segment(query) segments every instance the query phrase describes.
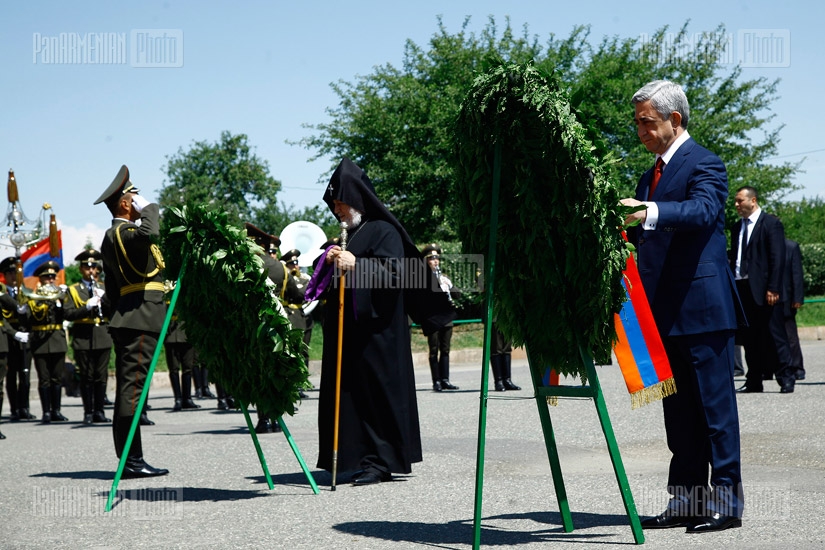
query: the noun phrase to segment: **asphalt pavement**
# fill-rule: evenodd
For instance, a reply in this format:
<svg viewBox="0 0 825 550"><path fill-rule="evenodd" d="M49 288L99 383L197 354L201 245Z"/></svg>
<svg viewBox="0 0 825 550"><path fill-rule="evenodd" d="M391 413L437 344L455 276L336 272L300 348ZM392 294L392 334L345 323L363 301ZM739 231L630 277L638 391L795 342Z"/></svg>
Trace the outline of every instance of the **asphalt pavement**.
<svg viewBox="0 0 825 550"><path fill-rule="evenodd" d="M217 548L354 549L472 549L480 402L480 362L453 364L451 380L462 388L456 392L433 393L427 369L416 370L424 459L409 475L398 475L390 482L358 488L348 484L349 472L339 472L337 491L330 491L331 475L317 468L317 389L285 421L321 492L315 495L282 433L259 436L275 488L269 490L242 413L217 411L215 399L198 401L201 410L172 412L172 390L158 383L150 393L152 426L142 428L145 458L151 465L170 469L168 477L121 481L112 512L104 512L117 465L109 425L83 426L80 398L64 398L63 409L69 423L8 422L7 409L0 429L8 438L0 442L0 549ZM518 359L513 366L514 379L524 390L489 393L482 500L482 548L628 548L635 545L592 400L563 398L551 412L575 530L564 533L526 362ZM700 535L686 535L683 528L644 532L646 548L694 547L698 548L825 548L825 398L825 341L802 341L808 376L792 394L780 394L774 382L766 384L766 393L739 395L746 508L742 528ZM617 366L602 366L597 368L636 506L641 516L659 513L664 507L669 454L666 447L660 403L633 410ZM32 400L33 413L40 415L39 402Z"/></svg>

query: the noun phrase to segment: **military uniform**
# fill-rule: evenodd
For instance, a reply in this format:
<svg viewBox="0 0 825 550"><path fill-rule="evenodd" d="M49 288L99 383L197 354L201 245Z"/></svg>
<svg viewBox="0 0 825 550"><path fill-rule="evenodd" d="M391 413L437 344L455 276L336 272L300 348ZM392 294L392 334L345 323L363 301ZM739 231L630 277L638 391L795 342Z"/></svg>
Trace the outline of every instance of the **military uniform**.
<svg viewBox="0 0 825 550"><path fill-rule="evenodd" d="M108 330L109 320L105 314L101 296L105 296L103 285L89 276L69 287L64 306L64 319L73 322L69 330L75 362L80 374L81 395L84 408L84 424L111 422L104 414L105 395L108 378L108 370L113 342ZM92 249L83 251L74 259L89 270L101 268L102 257L99 251Z"/></svg>
<svg viewBox="0 0 825 550"><path fill-rule="evenodd" d="M437 330L428 335L429 355L429 361L434 391L439 392L445 390L458 390L459 388L451 383L449 379L450 352L453 323L449 322ZM437 244L433 243L423 249L422 254L430 267L435 272L440 289L449 296L453 286L450 280L440 272L440 259L442 250ZM432 260L438 260L439 264L435 264ZM452 303L452 297L449 302Z"/></svg>
<svg viewBox="0 0 825 550"><path fill-rule="evenodd" d="M142 391L165 318L164 287L162 274L163 260L159 248L152 241L159 236L159 206L139 196L138 191L129 180L129 169L124 165L108 188L94 204L105 203L114 217L112 225L106 232L101 248L105 277L105 291L112 309L110 328L114 343L116 358L116 397L113 418L113 432L116 455L120 458L124 450L134 415L142 413L137 409ZM150 467L143 459L141 432L138 426L128 453L124 475L130 477L147 477L167 474L168 470ZM139 217L140 225L134 223Z"/></svg>
<svg viewBox="0 0 825 550"><path fill-rule="evenodd" d="M291 324L294 328L303 330L303 341L305 345L303 352L304 360L308 364L309 359L309 346L314 323L311 315L307 315L303 307L305 302L304 297L310 276L300 270L298 264L299 250L293 249L284 254L282 260L288 269L289 283L282 290L282 301Z"/></svg>
<svg viewBox="0 0 825 550"><path fill-rule="evenodd" d="M27 303L29 310L28 317L31 333L29 341L38 377L38 390L43 410L42 423L68 420L61 412L61 398L62 378L66 356L68 349L63 323L64 317L63 300L65 296L61 290L47 279L58 274L60 267L55 261L50 260L38 268L35 273L41 280L40 284L35 290L36 299L29 299Z"/></svg>
<svg viewBox="0 0 825 550"><path fill-rule="evenodd" d="M191 394L193 370L196 359L196 353L194 347L187 340L182 322L173 314L164 343L167 364L174 397L173 411L179 411L183 409L198 409L201 407L192 401Z"/></svg>
<svg viewBox="0 0 825 550"><path fill-rule="evenodd" d="M17 257L7 257L0 264L0 271L6 276L5 299L0 300L2 307L3 337L7 339L8 353L8 371L6 377L6 392L8 396L11 416L11 421L26 420L32 420L36 417L30 413L29 404L31 356L26 342L22 341L28 338L27 327L22 323L17 311L18 301L18 289L14 286L16 271Z"/></svg>
<svg viewBox="0 0 825 550"><path fill-rule="evenodd" d="M9 355L10 341L14 341L14 330L10 328L8 324L4 322L2 317L0 317L0 385L6 379L8 368L8 359ZM9 297L6 286L0 282L0 301L4 308L8 307L16 310L16 303ZM3 395L2 387L0 387L0 418L2 417ZM12 408L12 414L19 414L12 404L10 398L10 405ZM7 438L0 431L0 440Z"/></svg>

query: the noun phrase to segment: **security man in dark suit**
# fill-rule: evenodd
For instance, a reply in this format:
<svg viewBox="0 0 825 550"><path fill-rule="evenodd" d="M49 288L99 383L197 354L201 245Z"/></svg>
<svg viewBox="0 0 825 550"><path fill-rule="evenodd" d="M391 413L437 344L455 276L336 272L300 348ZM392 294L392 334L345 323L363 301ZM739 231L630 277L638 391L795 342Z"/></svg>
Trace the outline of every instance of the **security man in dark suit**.
<svg viewBox="0 0 825 550"><path fill-rule="evenodd" d="M10 420L14 422L21 420L28 421L36 418L29 410L30 376L31 357L28 345L29 333L26 326L22 324L18 312L18 306L26 301L19 298L19 291L17 287L17 266L18 258L12 256L4 259L0 264L0 273L4 275L7 296L11 300L3 300L2 305L2 311L4 326L8 342L8 372L5 379L10 409Z"/></svg>
<svg viewBox="0 0 825 550"><path fill-rule="evenodd" d="M790 368L790 353L783 323L782 284L785 260L785 244L784 229L779 219L762 211L758 204L757 190L752 187L746 186L738 189L735 198L735 207L741 219L734 224L731 233L731 268L735 273L737 287L747 318L748 326L740 329L739 337L745 351L745 358L748 365L745 384L736 391L743 393L763 392L763 380L772 378L775 372L781 393L790 393L794 391L795 378Z"/></svg>
<svg viewBox="0 0 825 550"><path fill-rule="evenodd" d="M114 340L116 371L116 396L113 417L114 446L118 459L122 456L134 416L141 413L137 408L146 378L165 318L164 288L162 270L164 266L162 255L154 240L159 236L159 206L143 198L130 180L128 167L123 165L113 181L94 204L105 203L113 217L112 225L106 232L101 247L105 277L105 295L112 311L110 318L110 331ZM138 425L127 457L123 477L148 477L168 474L168 470L153 467L144 461L140 425Z"/></svg>
<svg viewBox="0 0 825 550"><path fill-rule="evenodd" d="M804 283L802 258L799 244L795 241L785 238L786 247L785 270L783 278L783 292L782 296L784 320L783 324L788 341L790 356L790 364L795 380L805 380L805 372L803 358L800 345L796 320L797 313L804 303Z"/></svg>
<svg viewBox="0 0 825 550"><path fill-rule="evenodd" d="M81 396L84 408L83 424L112 422L105 415L104 410L106 387L108 380L108 370L113 342L108 330L109 320L104 314L102 300L105 295L103 284L98 280L102 270L102 257L99 251L89 248L77 255L74 260L78 262L82 279L68 288L68 296L65 303L65 319L73 323L69 330L74 357L80 374Z"/></svg>

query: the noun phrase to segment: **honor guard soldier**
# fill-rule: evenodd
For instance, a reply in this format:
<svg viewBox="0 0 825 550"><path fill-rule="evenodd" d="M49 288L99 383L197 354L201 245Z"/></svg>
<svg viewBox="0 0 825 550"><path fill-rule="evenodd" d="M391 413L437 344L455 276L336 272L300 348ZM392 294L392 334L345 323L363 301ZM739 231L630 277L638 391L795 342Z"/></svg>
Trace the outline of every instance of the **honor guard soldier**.
<svg viewBox="0 0 825 550"><path fill-rule="evenodd" d="M29 353L28 343L29 335L18 313L18 307L26 302L21 291L23 286L18 287L17 272L18 259L12 256L4 259L0 264L0 271L5 279L5 290L7 298L2 300L3 330L6 334L1 336L7 339L8 351L8 372L5 378L7 395L9 399L10 415L10 421L31 420L37 418L29 411L30 376L31 357ZM20 280L22 286L22 270Z"/></svg>
<svg viewBox="0 0 825 550"><path fill-rule="evenodd" d="M5 319L5 314L7 310L16 314L17 308L17 304L14 299L9 295L7 286L0 282L0 305L2 305L4 316L0 318L0 419L2 415L3 396L2 383L6 379L8 368L8 363L10 355L9 351L11 346L15 343L15 335L17 332ZM20 413L11 398L10 394L11 417L16 420L20 419ZM0 440L7 438L0 431Z"/></svg>
<svg viewBox="0 0 825 550"><path fill-rule="evenodd" d="M434 391L439 392L446 390L456 390L460 389L449 381L449 356L454 323L450 322L428 336L429 354L429 361ZM449 278L442 274L440 266L440 261L442 250L437 244L433 243L425 247L422 253L429 267L435 274L441 290L446 293L451 305L453 302L451 291L453 286Z"/></svg>
<svg viewBox="0 0 825 550"><path fill-rule="evenodd" d="M164 265L160 249L153 241L159 236L159 205L142 197L130 180L128 168L124 165L111 183L94 204L105 203L113 217L112 225L106 232L101 247L105 277L104 282L106 295L111 306L110 331L114 341L116 372L116 396L113 417L113 433L116 454L120 459L124 451L134 415L142 415L137 407L165 318L164 287L161 271ZM140 425L137 425L123 472L124 477L148 477L168 474L168 470L153 467L144 461Z"/></svg>
<svg viewBox="0 0 825 550"><path fill-rule="evenodd" d="M313 325L313 319L304 309L305 302L304 297L307 285L310 279L309 275L302 272L299 267L300 250L294 249L284 254L282 258L291 280L284 290L283 295L283 302L290 322L294 328L303 330L303 339L305 346L303 353L306 363L309 359L308 347L310 342Z"/></svg>
<svg viewBox="0 0 825 550"><path fill-rule="evenodd" d="M173 411L179 411L185 409L198 409L201 407L192 400L191 395L193 369L196 359L196 352L193 346L187 340L182 322L173 314L164 343L164 347L170 379L174 397ZM173 290L173 283L167 282L168 288ZM167 298L167 308L170 302Z"/></svg>
<svg viewBox="0 0 825 550"><path fill-rule="evenodd" d="M63 302L65 297L65 286L58 287L55 283L57 275L61 268L57 262L49 260L35 270L34 274L39 278L39 284L27 301L29 321L31 328L31 336L29 341L38 377L38 389L43 410L42 423L60 422L69 420L61 413L61 399L62 377L68 346L63 326L64 314Z"/></svg>
<svg viewBox="0 0 825 550"><path fill-rule="evenodd" d="M105 416L104 409L109 364L113 342L108 330L109 318L104 312L105 289L99 279L102 269L102 257L100 252L92 249L82 251L74 260L78 262L82 279L68 288L68 296L65 302L65 319L73 323L69 330L75 362L80 374L81 397L84 409L83 424L106 423L112 421Z"/></svg>

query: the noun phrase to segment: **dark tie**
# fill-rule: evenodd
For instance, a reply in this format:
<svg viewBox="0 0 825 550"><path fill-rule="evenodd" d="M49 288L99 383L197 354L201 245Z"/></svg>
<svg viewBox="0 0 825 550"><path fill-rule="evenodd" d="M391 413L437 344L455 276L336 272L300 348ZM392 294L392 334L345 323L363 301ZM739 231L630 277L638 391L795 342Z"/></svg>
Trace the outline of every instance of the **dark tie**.
<svg viewBox="0 0 825 550"><path fill-rule="evenodd" d="M740 266L739 270L741 278L747 276L748 272L748 262L746 253L748 242L748 228L751 221L749 218L744 218L742 225L742 242L740 250Z"/></svg>
<svg viewBox="0 0 825 550"><path fill-rule="evenodd" d="M655 163L652 181L649 189L648 200L651 200L661 177L664 165L665 164L661 156Z"/></svg>

